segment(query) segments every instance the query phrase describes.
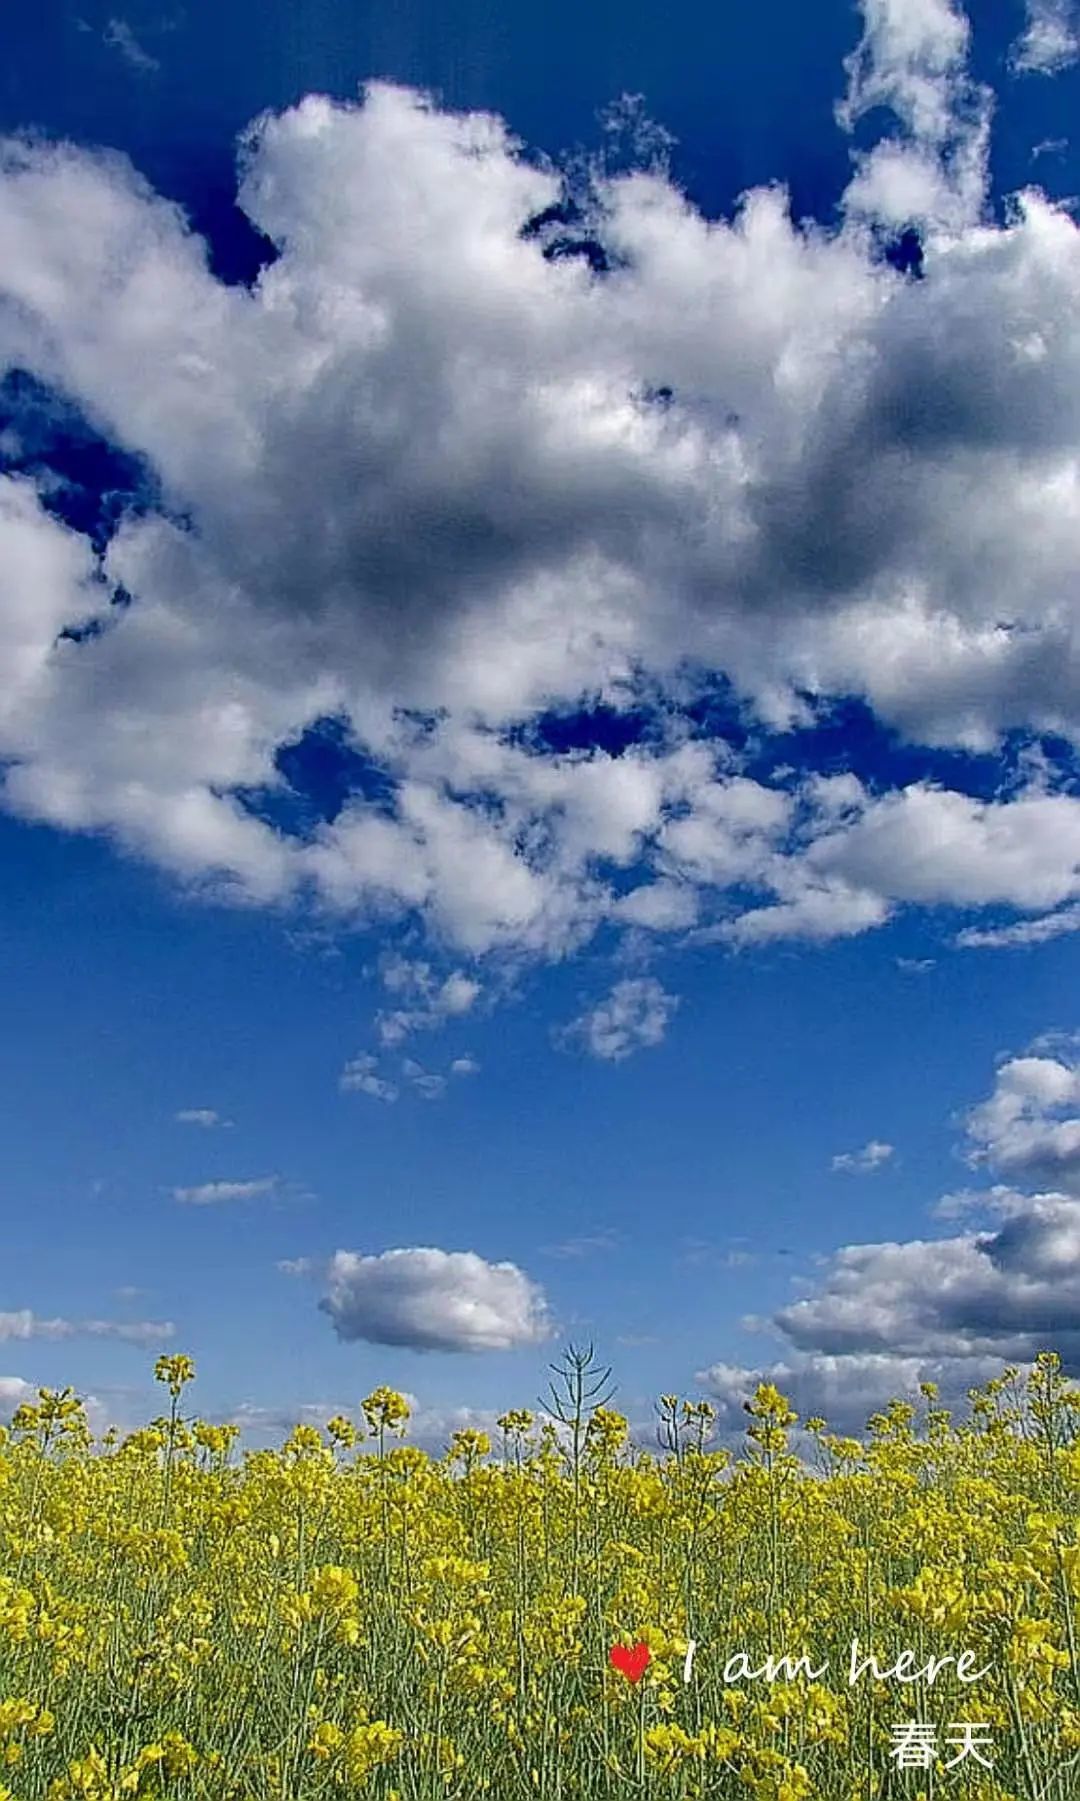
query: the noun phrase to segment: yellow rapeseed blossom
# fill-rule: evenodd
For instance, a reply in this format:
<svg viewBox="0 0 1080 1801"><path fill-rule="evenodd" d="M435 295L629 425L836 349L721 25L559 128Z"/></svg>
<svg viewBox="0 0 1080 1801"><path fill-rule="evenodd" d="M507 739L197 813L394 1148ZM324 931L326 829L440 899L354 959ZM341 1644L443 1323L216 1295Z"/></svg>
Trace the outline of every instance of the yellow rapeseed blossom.
<svg viewBox="0 0 1080 1801"><path fill-rule="evenodd" d="M358 1794L376 1801L626 1801L920 1801L1071 1801L1080 1790L1080 1402L1055 1358L1040 1358L1029 1380L1013 1369L973 1393L963 1417L944 1411L930 1383L917 1402L884 1405L861 1438L834 1436L817 1417L803 1425L775 1384L749 1395L743 1446L721 1433L710 1402L664 1395L653 1445L642 1449L603 1391L578 1414L569 1400L545 1423L523 1408L500 1415L496 1440L473 1426L456 1431L442 1456L405 1443L409 1400L384 1386L321 1427L300 1423L278 1448L239 1453L236 1428L186 1416L194 1365L180 1354L157 1361L171 1410L137 1431L92 1441L82 1405L72 1390L41 1390L0 1433L0 1801L319 1801ZM889 1754L894 1724L919 1718L946 1735L952 1722L982 1721L994 1763L899 1771ZM946 1658L939 1675L905 1688L882 1673L904 1655ZM608 1662L614 1644L648 1651L636 1681ZM851 1645L877 1668L849 1681Z"/></svg>

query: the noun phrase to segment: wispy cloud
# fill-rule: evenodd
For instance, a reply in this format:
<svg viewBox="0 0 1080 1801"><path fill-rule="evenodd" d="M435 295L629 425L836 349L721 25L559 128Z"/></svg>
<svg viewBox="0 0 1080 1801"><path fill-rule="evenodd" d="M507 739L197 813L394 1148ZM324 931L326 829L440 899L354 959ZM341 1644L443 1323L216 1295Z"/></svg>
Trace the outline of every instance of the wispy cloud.
<svg viewBox="0 0 1080 1801"><path fill-rule="evenodd" d="M387 1103L395 1101L399 1094L399 1086L379 1073L379 1059L371 1053L364 1053L350 1060L345 1066L339 1079L339 1087L342 1092L360 1093Z"/></svg>
<svg viewBox="0 0 1080 1801"><path fill-rule="evenodd" d="M1038 945L1080 930L1080 905L1072 905L1056 912L994 928L969 927L958 933L955 942L960 948L1011 948Z"/></svg>
<svg viewBox="0 0 1080 1801"><path fill-rule="evenodd" d="M200 1206L252 1199L269 1194L278 1187L278 1177L272 1176L255 1179L237 1180L215 1180L192 1186L172 1188L173 1199L182 1204Z"/></svg>
<svg viewBox="0 0 1080 1801"><path fill-rule="evenodd" d="M895 1151L892 1145L883 1141L871 1140L859 1150L835 1154L832 1159L831 1167L834 1171L850 1173L870 1173L882 1167L893 1158Z"/></svg>
<svg viewBox="0 0 1080 1801"><path fill-rule="evenodd" d="M435 1030L454 1019L461 1018L473 1009L482 993L482 985L477 978L460 969L453 970L444 976L437 975L429 962L393 956L385 959L382 968L384 986L396 999L398 1004L376 1014L376 1030L381 1044L386 1048L399 1047L412 1033Z"/></svg>
<svg viewBox="0 0 1080 1801"><path fill-rule="evenodd" d="M1076 5L1070 0L1026 0L1026 25L1010 52L1010 68L1017 74L1037 73L1047 75L1056 74L1077 61L1080 56L1080 35Z"/></svg>
<svg viewBox="0 0 1080 1801"><path fill-rule="evenodd" d="M346 1063L339 1079L339 1087L342 1092L363 1094L386 1103L397 1101L404 1087L428 1100L439 1099L445 1094L450 1080L468 1077L479 1072L479 1063L469 1055L458 1056L451 1061L445 1073L428 1068L416 1058L406 1057L401 1060L394 1074L386 1073L386 1063L373 1053L363 1053Z"/></svg>
<svg viewBox="0 0 1080 1801"><path fill-rule="evenodd" d="M667 992L655 977L639 977L618 981L607 996L555 1034L555 1042L564 1048L580 1047L599 1060L622 1061L639 1049L656 1046L663 1041L669 1023L680 1003L678 997Z"/></svg>
<svg viewBox="0 0 1080 1801"><path fill-rule="evenodd" d="M166 1341L175 1335L175 1325L170 1321L145 1321L123 1322L95 1319L74 1320L60 1317L44 1318L35 1314L30 1308L0 1313L0 1340L64 1340L80 1337L111 1339L143 1346Z"/></svg>
<svg viewBox="0 0 1080 1801"><path fill-rule="evenodd" d="M620 1242L620 1236L615 1229L602 1229L597 1231L574 1236L553 1244L542 1247L542 1254L561 1259L577 1259L615 1250Z"/></svg>
<svg viewBox="0 0 1080 1801"><path fill-rule="evenodd" d="M102 37L105 44L116 51L131 68L143 76L160 70L160 62L140 44L130 24L121 17L113 17L108 22Z"/></svg>

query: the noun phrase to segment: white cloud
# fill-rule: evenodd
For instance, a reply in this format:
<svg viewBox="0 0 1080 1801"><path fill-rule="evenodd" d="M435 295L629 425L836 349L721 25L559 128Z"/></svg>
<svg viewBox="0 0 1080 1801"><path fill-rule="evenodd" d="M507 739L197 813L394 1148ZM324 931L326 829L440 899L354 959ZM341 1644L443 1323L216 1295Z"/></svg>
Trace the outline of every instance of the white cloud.
<svg viewBox="0 0 1080 1801"><path fill-rule="evenodd" d="M759 1380L775 1381L803 1414L821 1413L843 1429L853 1429L894 1394L915 1399L919 1381L937 1382L946 1405L955 1405L1005 1363L1027 1364L1042 1350L1057 1350L1072 1374L1080 1371L1080 1040L1055 1031L1037 1040L1029 1054L1001 1062L991 1096L968 1112L964 1121L970 1162L988 1166L1006 1178L983 1190L965 1190L944 1196L933 1210L936 1217L964 1227L948 1237L846 1244L821 1261L810 1290L776 1311L768 1323L754 1318L743 1323L758 1329L767 1323L784 1344L783 1358L757 1370L717 1362L699 1376L730 1413ZM1054 1183L1034 1193L1014 1183Z"/></svg>
<svg viewBox="0 0 1080 1801"><path fill-rule="evenodd" d="M965 14L950 0L860 0L865 28L859 46L845 62L850 82L845 101L837 108L837 118L849 131L858 119L876 107L888 107L900 122L904 132L856 158L857 173L846 198L849 208L898 225L923 221L956 228L975 222L985 196L990 94L970 81L965 70L971 32Z"/></svg>
<svg viewBox="0 0 1080 1801"><path fill-rule="evenodd" d="M452 1252L430 1247L392 1249L375 1256L339 1250L326 1267L327 1293L319 1306L329 1315L340 1338L426 1350L470 1351L503 1350L542 1342L552 1332L546 1301L540 1287L512 1262L490 1263L473 1251Z"/></svg>
<svg viewBox="0 0 1080 1801"><path fill-rule="evenodd" d="M806 856L810 869L882 895L890 901L977 906L1007 903L1020 908L1041 909L1080 894L1080 799L1031 789L1008 801L985 802L925 784L916 784L868 803L856 819L817 839Z"/></svg>
<svg viewBox="0 0 1080 1801"><path fill-rule="evenodd" d="M1076 62L1080 53L1080 33L1078 29L1077 10L1073 0L1026 0L1026 17L1025 28L1013 47L1010 58L1011 66L1016 73L1038 73L1052 75Z"/></svg>
<svg viewBox="0 0 1080 1801"><path fill-rule="evenodd" d="M17 1376L0 1376L0 1423L7 1423L19 1406L25 1403L32 1404L38 1393L32 1384Z"/></svg>
<svg viewBox="0 0 1080 1801"><path fill-rule="evenodd" d="M482 983L461 969L452 970L444 977L438 977L428 962L393 956L384 960L382 981L388 990L405 1003L376 1015L376 1027L381 1044L389 1048L398 1046L416 1031L436 1029L452 1019L459 1018L471 1011L482 993Z"/></svg>
<svg viewBox="0 0 1080 1801"><path fill-rule="evenodd" d="M1006 905L1031 911L1055 906L1080 893L1080 799L1033 786L1006 800L984 801L922 782L881 796L863 795L835 822L809 786L804 795L809 811L803 835L778 848L760 866L757 881L777 895L774 904L753 908L708 933L741 944L787 938L824 939L850 935L884 922L899 905L985 907ZM964 942L983 942L977 934Z"/></svg>
<svg viewBox="0 0 1080 1801"><path fill-rule="evenodd" d="M971 1164L988 1166L1011 1182L1051 1184L1080 1195L1080 1064L1065 1049L1060 1056L1029 1055L1011 1058L1000 1064L991 1097L971 1109L965 1121Z"/></svg>
<svg viewBox="0 0 1080 1801"><path fill-rule="evenodd" d="M557 1033L557 1041L566 1046L579 1045L595 1058L611 1061L621 1061L639 1049L657 1045L663 1041L669 1023L679 1004L679 998L666 991L656 977L624 978L615 984L610 994Z"/></svg>
<svg viewBox="0 0 1080 1801"><path fill-rule="evenodd" d="M697 890L687 883L661 879L643 883L620 897L613 909L613 916L621 922L654 931L677 931L691 928L699 917L700 902Z"/></svg>
<svg viewBox="0 0 1080 1801"><path fill-rule="evenodd" d="M406 1390L404 1397L412 1410L403 1435L404 1442L414 1444L436 1457L446 1451L453 1432L470 1428L487 1433L495 1447L502 1437L497 1424L499 1409L476 1408L465 1404L425 1403ZM324 1400L298 1403L292 1407L269 1407L245 1401L230 1412L229 1419L238 1426L249 1443L280 1444L299 1423L323 1429L328 1420L336 1415L357 1418L356 1402ZM3 1381L0 1377L0 1411L3 1406Z"/></svg>
<svg viewBox="0 0 1080 1801"><path fill-rule="evenodd" d="M712 933L738 946L755 946L792 938L824 943L834 939L858 935L887 921L890 907L883 897L853 888L841 881L813 881L794 860L784 872L777 871L779 882L794 889L794 898L749 910Z"/></svg>
<svg viewBox="0 0 1080 1801"><path fill-rule="evenodd" d="M987 928L971 927L963 929L957 936L955 942L960 948L1006 948L1030 946L1047 942L1080 929L1080 905L1071 905L1056 912L1001 927Z"/></svg>
<svg viewBox="0 0 1080 1801"><path fill-rule="evenodd" d="M479 1431L488 1435L496 1455L503 1435L497 1423L501 1408L478 1408L466 1404L452 1405L419 1402L411 1396L414 1406L406 1434L407 1439L434 1456L440 1456L446 1451L455 1432L465 1430Z"/></svg>
<svg viewBox="0 0 1080 1801"><path fill-rule="evenodd" d="M948 0L863 0L863 41L849 62L845 126L885 106L891 135L860 157L835 229L794 226L780 188L754 190L731 219L704 220L661 170L600 178L594 221L618 266L598 278L578 259L545 259L543 230L526 228L559 191L491 116L447 114L413 92L373 83L360 106L311 97L249 134L240 204L281 253L250 291L218 281L180 214L116 159L71 146L9 142L0 164L0 366L27 369L148 466L163 501L129 513L103 555L49 513L34 482L0 477L0 747L7 807L62 829L103 832L186 883L250 904L314 905L323 925L413 914L427 927L449 973L395 992L377 1027L387 1048L478 1003L469 956L569 954L607 921L637 931L712 931L734 945L871 930L900 906L1006 907L1042 913L1077 899L1077 801L1033 790L990 804L919 786L891 796L803 795L747 777L735 758L685 742L688 670L721 671L763 729L807 721L830 695L861 695L887 724L926 742L989 750L1008 729L1080 734L1080 621L1072 581L1080 545L1080 353L1073 325L1080 231L1065 209L1030 191L1001 226L983 217L989 102L967 77L968 23ZM308 836L269 823L250 796L284 788L276 754L328 716L385 777L386 804L356 796ZM532 728L550 710L636 704L647 694L657 731L621 756L545 751ZM906 281L876 254L875 229L921 222L926 280ZM348 1084L375 1094L379 1071L350 1064Z"/></svg>
<svg viewBox="0 0 1080 1801"><path fill-rule="evenodd" d="M1008 1205L995 1232L967 1233L948 1239L848 1245L832 1254L817 1292L780 1309L773 1318L777 1328L799 1351L837 1355L873 1353L918 1358L998 1357L1000 1361L1032 1358L1042 1349L1058 1349L1075 1367L1080 1356L1080 1202L1062 1194L1027 1195Z"/></svg>
<svg viewBox="0 0 1080 1801"><path fill-rule="evenodd" d="M173 1199L183 1204L202 1206L257 1198L273 1192L277 1186L277 1177L270 1177L241 1180L218 1180L187 1187L175 1187L172 1191Z"/></svg>
<svg viewBox="0 0 1080 1801"><path fill-rule="evenodd" d="M329 1419L339 1415L350 1416L350 1403L343 1401L323 1400L296 1403L292 1406L271 1406L245 1401L230 1409L226 1416L226 1423L237 1425L248 1444L277 1447L291 1434L297 1425L307 1425L322 1430Z"/></svg>
<svg viewBox="0 0 1080 1801"><path fill-rule="evenodd" d="M619 1242L619 1235L614 1229L606 1228L574 1236L555 1244L543 1247L544 1254L560 1259L576 1259L610 1251L616 1248Z"/></svg>
<svg viewBox="0 0 1080 1801"><path fill-rule="evenodd" d="M834 1155L831 1166L834 1171L841 1171L849 1173L869 1173L876 1170L892 1159L895 1153L892 1145L883 1141L871 1140L859 1150Z"/></svg>
<svg viewBox="0 0 1080 1801"><path fill-rule="evenodd" d="M834 1432L861 1435L871 1414L883 1410L894 1397L921 1406L920 1383L933 1381L940 1390L938 1404L961 1409L969 1390L1001 1372L1001 1361L995 1357L947 1358L879 1352L833 1354L796 1352L780 1359L754 1367L718 1362L698 1372L696 1379L718 1406L718 1429L729 1434L744 1431L747 1421L743 1406L760 1382L772 1383L790 1399L801 1420L823 1417Z"/></svg>
<svg viewBox="0 0 1080 1801"><path fill-rule="evenodd" d="M313 1273L318 1267L316 1261L308 1257L302 1256L296 1258L282 1259L277 1262L276 1267L282 1273L292 1277L301 1277Z"/></svg>
<svg viewBox="0 0 1080 1801"><path fill-rule="evenodd" d="M40 1339L63 1340L78 1337L107 1338L142 1346L163 1343L175 1335L175 1325L170 1321L144 1321L122 1322L95 1319L73 1320L60 1317L44 1318L25 1308L0 1313L0 1341Z"/></svg>
<svg viewBox="0 0 1080 1801"><path fill-rule="evenodd" d="M39 1385L14 1375L0 1375L0 1424L8 1424L18 1407L23 1404L36 1405L39 1398ZM81 1396L90 1430L98 1436L105 1429L109 1417L104 1401L94 1394L86 1394Z"/></svg>
<svg viewBox="0 0 1080 1801"><path fill-rule="evenodd" d="M379 1059L370 1053L363 1053L347 1062L339 1079L339 1086L342 1092L353 1092L365 1094L372 1098L387 1102L397 1100L399 1091L397 1085L379 1074Z"/></svg>
<svg viewBox="0 0 1080 1801"><path fill-rule="evenodd" d="M446 1088L446 1079L443 1075L428 1070L415 1059L408 1058L403 1061L401 1067L403 1079L425 1099L438 1099L444 1095Z"/></svg>
<svg viewBox="0 0 1080 1801"><path fill-rule="evenodd" d="M222 1117L218 1110L207 1108L191 1108L178 1111L175 1115L176 1122L198 1126L205 1129L224 1128L230 1127L233 1122Z"/></svg>
<svg viewBox="0 0 1080 1801"><path fill-rule="evenodd" d="M339 1087L344 1092L362 1093L384 1102L396 1101L404 1086L426 1099L438 1099L444 1095L450 1079L464 1077L477 1073L480 1064L466 1053L452 1059L444 1072L431 1070L414 1057L405 1057L400 1060L396 1079L383 1074L380 1058L372 1053L363 1053L347 1062L339 1080Z"/></svg>
<svg viewBox="0 0 1080 1801"><path fill-rule="evenodd" d="M160 62L142 47L129 23L119 16L108 20L103 36L105 44L116 50L125 62L139 74L150 74L160 69Z"/></svg>

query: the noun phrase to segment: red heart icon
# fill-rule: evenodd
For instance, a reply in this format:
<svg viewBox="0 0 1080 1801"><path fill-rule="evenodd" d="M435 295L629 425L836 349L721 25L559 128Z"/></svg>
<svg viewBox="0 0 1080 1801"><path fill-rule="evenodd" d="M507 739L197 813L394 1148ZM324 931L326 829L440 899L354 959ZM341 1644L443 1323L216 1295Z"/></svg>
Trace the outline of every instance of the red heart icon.
<svg viewBox="0 0 1080 1801"><path fill-rule="evenodd" d="M612 1667L624 1674L629 1681L636 1682L640 1679L650 1661L650 1649L644 1641L640 1641L631 1648L618 1644L614 1645L609 1652L609 1661Z"/></svg>

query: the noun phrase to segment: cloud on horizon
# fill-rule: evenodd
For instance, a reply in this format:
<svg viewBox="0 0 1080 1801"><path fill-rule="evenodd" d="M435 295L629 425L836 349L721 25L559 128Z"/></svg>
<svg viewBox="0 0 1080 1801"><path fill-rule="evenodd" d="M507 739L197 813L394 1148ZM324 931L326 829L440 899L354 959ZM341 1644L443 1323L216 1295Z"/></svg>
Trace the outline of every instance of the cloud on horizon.
<svg viewBox="0 0 1080 1801"><path fill-rule="evenodd" d="M808 1292L749 1326L769 1329L784 1345L781 1358L753 1369L721 1361L699 1372L699 1378L729 1417L758 1381L773 1381L793 1397L801 1415L821 1414L841 1430L860 1430L868 1414L894 1396L916 1399L921 1381L939 1384L944 1405L960 1406L969 1391L1008 1364L1027 1365L1043 1350L1057 1350L1071 1374L1080 1375L1080 1047L1075 1037L1053 1032L1040 1038L1025 1055L1001 1059L990 1096L970 1109L962 1121L967 1162L1005 1178L988 1187L946 1195L932 1210L935 1218L966 1225L951 1237L846 1244L822 1258ZM1014 1184L1023 1182L1057 1184L1031 1193Z"/></svg>

